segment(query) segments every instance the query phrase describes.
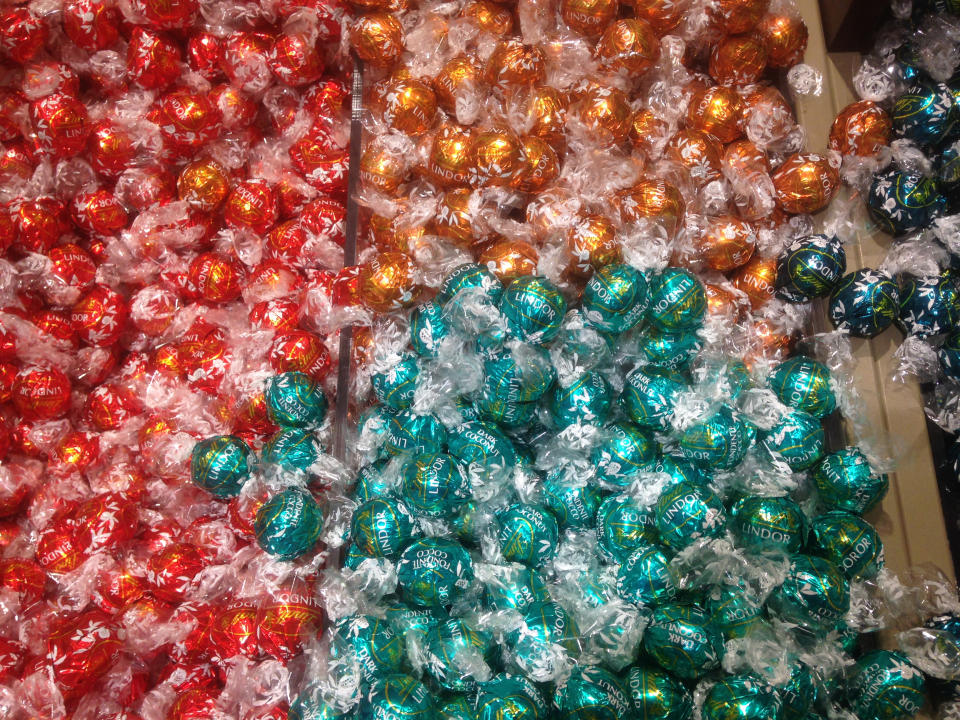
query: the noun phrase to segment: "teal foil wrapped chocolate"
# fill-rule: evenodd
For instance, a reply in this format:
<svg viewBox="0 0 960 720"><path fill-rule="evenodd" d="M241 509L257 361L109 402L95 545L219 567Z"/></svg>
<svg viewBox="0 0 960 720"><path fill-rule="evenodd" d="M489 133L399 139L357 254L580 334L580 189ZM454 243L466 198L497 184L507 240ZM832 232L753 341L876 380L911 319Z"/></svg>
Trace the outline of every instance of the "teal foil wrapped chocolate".
<svg viewBox="0 0 960 720"><path fill-rule="evenodd" d="M677 595L679 580L663 552L655 546L647 545L634 550L620 566L617 576L617 592L625 601L646 607L671 600Z"/></svg>
<svg viewBox="0 0 960 720"><path fill-rule="evenodd" d="M895 100L891 114L895 134L922 146L930 146L939 143L954 126L956 118L954 95L946 84L924 81L914 85Z"/></svg>
<svg viewBox="0 0 960 720"><path fill-rule="evenodd" d="M716 585L710 588L705 603L705 609L709 615L712 624L722 635L725 640L743 637L764 618L764 608L760 600L744 587Z"/></svg>
<svg viewBox="0 0 960 720"><path fill-rule="evenodd" d="M416 388L419 375L419 363L416 357L408 355L395 363L387 370L371 374L371 382L377 399L380 404L388 406L396 410L404 409L411 404Z"/></svg>
<svg viewBox="0 0 960 720"><path fill-rule="evenodd" d="M622 422L612 424L606 428L609 433L607 438L590 452L590 461L596 470L597 480L608 485L623 487L630 484L641 470L652 470L657 458L657 442L650 431L637 425Z"/></svg>
<svg viewBox="0 0 960 720"><path fill-rule="evenodd" d="M477 681L484 678L475 676L472 671L479 660L483 666L488 666L492 659L495 645L491 635L465 620L452 618L438 624L428 632L424 642L427 654L425 668L432 678L445 690L457 692L472 692L476 687ZM473 662L466 664L467 658Z"/></svg>
<svg viewBox="0 0 960 720"><path fill-rule="evenodd" d="M707 468L728 469L735 467L741 462L754 441L756 434L755 428L744 420L740 413L725 405L707 419L692 425L683 431L679 441L680 450L687 459L698 466Z"/></svg>
<svg viewBox="0 0 960 720"><path fill-rule="evenodd" d="M205 439L195 445L192 451L190 467L192 482L217 497L230 498L239 494L250 473L250 449L241 438L230 435L222 435Z"/></svg>
<svg viewBox="0 0 960 720"><path fill-rule="evenodd" d="M293 560L309 552L318 542L323 520L322 510L309 493L299 488L288 488L266 501L257 512L254 524L254 532L258 545L266 552L282 560Z"/></svg>
<svg viewBox="0 0 960 720"><path fill-rule="evenodd" d="M506 288L500 300L499 308L507 322L507 326L518 339L535 344L547 343L556 337L560 331L562 322L567 309L567 303L558 289L546 278L534 276L524 276L516 279Z"/></svg>
<svg viewBox="0 0 960 720"><path fill-rule="evenodd" d="M702 340L695 332L668 332L651 327L645 331L639 339L639 351L647 364L677 369L685 369L696 356L702 347Z"/></svg>
<svg viewBox="0 0 960 720"><path fill-rule="evenodd" d="M675 405L679 396L687 387L687 383L683 376L676 372L667 368L653 367L642 367L632 372L627 376L625 385L620 397L620 403L623 410L632 421L645 427L666 429L673 414Z"/></svg>
<svg viewBox="0 0 960 720"><path fill-rule="evenodd" d="M543 500L557 521L560 528L585 528L594 526L597 512L602 498L600 489L596 486L574 477L576 471L566 472L564 467L550 472L542 485Z"/></svg>
<svg viewBox="0 0 960 720"><path fill-rule="evenodd" d="M331 657L336 658L344 658L353 663L358 667L365 682L370 682L379 677L400 672L405 662L405 645L403 637L392 629L387 620L368 615L356 615L343 618L335 623L333 630L333 641L331 645Z"/></svg>
<svg viewBox="0 0 960 720"><path fill-rule="evenodd" d="M411 314L410 321L410 337L412 349L421 357L435 357L443 341L450 337L453 331L450 323L443 311L442 305L436 300L431 300L415 308Z"/></svg>
<svg viewBox="0 0 960 720"><path fill-rule="evenodd" d="M595 271L585 287L582 300L582 311L587 322L603 332L618 334L630 330L642 320L648 304L647 281L642 272L626 264L609 264Z"/></svg>
<svg viewBox="0 0 960 720"><path fill-rule="evenodd" d="M710 621L709 615L702 609L694 605L667 604L655 608L643 636L643 649L664 669L682 679L693 680L701 677L718 666L723 654L723 639Z"/></svg>
<svg viewBox="0 0 960 720"><path fill-rule="evenodd" d="M297 428L280 429L266 440L261 450L261 459L263 463L276 465L286 469L303 471L307 471L318 459L322 451L320 443L311 431Z"/></svg>
<svg viewBox="0 0 960 720"><path fill-rule="evenodd" d="M828 368L822 363L806 356L797 355L781 363L774 368L768 380L769 386L784 404L806 412L818 418L822 418L832 413L836 408L836 398L830 383L831 377Z"/></svg>
<svg viewBox="0 0 960 720"><path fill-rule="evenodd" d="M811 472L817 487L821 504L828 509L842 510L858 514L866 514L876 507L885 496L889 486L887 475L874 473L867 459L860 450L854 447L849 447L826 456Z"/></svg>
<svg viewBox="0 0 960 720"><path fill-rule="evenodd" d="M906 334L922 338L943 334L955 330L960 322L960 289L955 271L949 270L937 276L926 278L907 277L901 284L899 314L895 321L899 329Z"/></svg>
<svg viewBox="0 0 960 720"><path fill-rule="evenodd" d="M723 533L726 516L719 498L709 489L686 482L681 482L666 489L661 495L656 503L655 514L657 529L663 542L672 548L681 549L701 538L718 537Z"/></svg>
<svg viewBox="0 0 960 720"><path fill-rule="evenodd" d="M641 508L637 502L628 496L620 498L611 496L604 500L597 513L597 528L599 549L614 562L621 563L636 549L659 542L659 534L656 527L655 515L652 509Z"/></svg>
<svg viewBox="0 0 960 720"><path fill-rule="evenodd" d="M784 582L768 599L767 605L771 611L786 621L796 623L811 630L825 632L832 628L847 613L850 603L848 582L839 569L829 560L808 555L798 554L793 556L790 570Z"/></svg>
<svg viewBox="0 0 960 720"><path fill-rule="evenodd" d="M704 701L703 710L703 720L768 720L779 717L781 710L781 701L775 690L755 676L745 675L735 675L722 678L710 688Z"/></svg>
<svg viewBox="0 0 960 720"><path fill-rule="evenodd" d="M394 455L405 453L432 453L441 452L447 440L447 431L443 424L432 414L420 415L409 409L400 411L391 418L386 433L384 448L389 454Z"/></svg>
<svg viewBox="0 0 960 720"><path fill-rule="evenodd" d="M657 328L664 331L673 331L694 330L701 325L705 316L707 305L705 289L696 276L686 270L678 268L667 268L650 281L649 302L647 313L647 320Z"/></svg>
<svg viewBox="0 0 960 720"><path fill-rule="evenodd" d="M850 580L862 580L874 577L882 567L884 562L882 542L875 528L864 519L856 515L841 511L832 511L814 518L810 524L810 541L812 551L830 560Z"/></svg>
<svg viewBox="0 0 960 720"><path fill-rule="evenodd" d="M903 654L893 651L875 650L859 658L847 686L847 698L850 706L861 720L898 720L912 717L918 713L925 701L923 675Z"/></svg>
<svg viewBox="0 0 960 720"><path fill-rule="evenodd" d="M470 483L456 460L450 455L443 453L414 455L401 469L401 494L404 501L416 514L429 517L446 518L452 517L463 503L471 497Z"/></svg>
<svg viewBox="0 0 960 720"><path fill-rule="evenodd" d="M371 684L366 694L362 697L357 710L358 720L436 720L435 700L425 685L414 678L404 674L392 674L384 677Z"/></svg>
<svg viewBox="0 0 960 720"><path fill-rule="evenodd" d="M317 427L323 423L328 409L328 402L322 388L312 377L300 372L287 372L273 377L268 381L264 394L268 416L275 424L286 427Z"/></svg>
<svg viewBox="0 0 960 720"><path fill-rule="evenodd" d="M766 497L750 496L737 501L731 509L731 528L740 545L755 552L779 552L791 554L800 550L804 543L806 533L804 513L796 503L785 497Z"/></svg>
<svg viewBox="0 0 960 720"><path fill-rule="evenodd" d="M810 468L821 460L825 451L825 435L819 419L801 410L792 410L784 415L782 419L770 430L763 435L762 444L776 457L785 461L791 470L798 471Z"/></svg>
<svg viewBox="0 0 960 720"><path fill-rule="evenodd" d="M555 554L558 538L558 528L556 519L549 511L532 505L524 504L515 504L498 515L499 531L497 537L502 555L507 560L535 567L541 564Z"/></svg>
<svg viewBox="0 0 960 720"><path fill-rule="evenodd" d="M597 666L577 666L563 684L557 688L554 700L561 718L565 720L628 720L633 714L631 700L619 678L604 668Z"/></svg>
<svg viewBox="0 0 960 720"><path fill-rule="evenodd" d="M412 512L401 502L387 498L377 497L362 504L354 511L351 527L351 536L358 549L367 556L392 558L396 557L412 538L415 527Z"/></svg>
<svg viewBox="0 0 960 720"><path fill-rule="evenodd" d="M515 609L523 612L537 605L549 602L550 598L547 587L539 573L535 570L527 567L513 564L502 567L496 577L485 584L485 598L487 603L498 610Z"/></svg>
<svg viewBox="0 0 960 720"><path fill-rule="evenodd" d="M549 396L548 409L552 421L560 429L576 423L587 423L597 425L605 423L610 413L613 397L613 392L608 382L600 373L591 371L584 374L567 386L557 384Z"/></svg>
<svg viewBox="0 0 960 720"><path fill-rule="evenodd" d="M637 720L691 720L693 716L693 702L692 697L686 687L675 679L668 673L661 670L648 667L634 667L629 670L627 677L627 686Z"/></svg>
<svg viewBox="0 0 960 720"><path fill-rule="evenodd" d="M539 399L550 389L556 379L556 373L548 353L540 347L519 344L513 349L504 349L486 358L484 362L484 380L483 393L489 398L510 403L528 403Z"/></svg>
<svg viewBox="0 0 960 720"><path fill-rule="evenodd" d="M480 684L477 694L475 720L545 720L549 715L549 708L537 686L522 675L502 673Z"/></svg>
<svg viewBox="0 0 960 720"><path fill-rule="evenodd" d="M480 293L492 303L498 303L503 293L503 287L499 280L484 266L472 263L467 263L456 268L446 277L437 293L436 301L443 306L464 290L474 290Z"/></svg>
<svg viewBox="0 0 960 720"><path fill-rule="evenodd" d="M397 565L397 576L403 598L409 602L418 606L438 608L449 606L460 598L473 580L473 566L469 553L456 541L439 538L421 538L410 543L401 553Z"/></svg>
<svg viewBox="0 0 960 720"><path fill-rule="evenodd" d="M448 437L448 452L465 466L475 463L487 469L508 470L518 461L512 441L493 423L476 420L465 422L450 431Z"/></svg>
<svg viewBox="0 0 960 720"><path fill-rule="evenodd" d="M790 303L805 303L817 297L825 296L835 288L846 271L846 257L842 242L835 236L813 235L794 240L778 258L776 284L778 297Z"/></svg>

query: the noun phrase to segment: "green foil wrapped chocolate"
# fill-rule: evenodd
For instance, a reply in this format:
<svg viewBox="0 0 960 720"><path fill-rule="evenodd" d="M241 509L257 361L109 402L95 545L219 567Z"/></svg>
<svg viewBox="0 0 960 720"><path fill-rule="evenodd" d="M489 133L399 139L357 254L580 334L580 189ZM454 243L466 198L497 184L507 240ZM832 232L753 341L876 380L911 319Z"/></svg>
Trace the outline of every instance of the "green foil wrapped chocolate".
<svg viewBox="0 0 960 720"><path fill-rule="evenodd" d="M743 419L741 415L725 404L710 417L685 429L680 437L679 446L684 456L693 463L701 467L723 469L730 469L740 464L755 439L756 432L754 427Z"/></svg>
<svg viewBox="0 0 960 720"><path fill-rule="evenodd" d="M265 442L261 450L261 459L263 463L272 464L291 470L307 471L318 459L322 451L320 443L311 431L297 428L288 428L277 431Z"/></svg>
<svg viewBox="0 0 960 720"><path fill-rule="evenodd" d="M682 549L698 539L706 537L719 537L723 532L726 519L722 504L717 496L707 488L686 482L681 482L666 489L658 499L655 509L656 526L663 542L673 549Z"/></svg>
<svg viewBox="0 0 960 720"><path fill-rule="evenodd" d="M379 677L400 672L405 661L405 645L403 636L394 631L387 620L368 615L354 615L343 618L334 624L330 655L334 658L345 658L357 665L365 682L370 682Z"/></svg>
<svg viewBox="0 0 960 720"><path fill-rule="evenodd" d="M642 426L662 429L666 429L673 415L675 404L680 394L688 387L682 375L670 369L648 366L639 368L628 375L620 399L623 410L632 421Z"/></svg>
<svg viewBox="0 0 960 720"><path fill-rule="evenodd" d="M285 427L317 427L323 423L328 409L328 402L322 388L316 380L301 372L285 372L268 380L264 394L269 419L277 425Z"/></svg>
<svg viewBox="0 0 960 720"><path fill-rule="evenodd" d="M397 566L397 576L404 600L419 606L438 608L449 606L460 598L473 580L473 566L469 553L456 541L440 538L425 537L411 542L401 553Z"/></svg>
<svg viewBox="0 0 960 720"><path fill-rule="evenodd" d="M556 426L561 429L577 423L600 425L604 424L609 416L614 394L607 380L599 372L590 371L582 375L566 387L558 383L550 394L548 400L548 409L551 419Z"/></svg>
<svg viewBox="0 0 960 720"><path fill-rule="evenodd" d="M413 515L401 501L379 497L366 501L354 511L351 527L351 536L360 551L367 556L391 558L395 558L412 538L415 528Z"/></svg>
<svg viewBox="0 0 960 720"><path fill-rule="evenodd" d="M622 422L612 424L606 428L610 436L591 451L590 460L596 471L596 479L604 484L619 487L624 487L630 484L641 470L651 470L657 458L658 444L649 430L630 423Z"/></svg>
<svg viewBox="0 0 960 720"><path fill-rule="evenodd" d="M735 675L724 677L711 687L704 701L703 710L703 720L770 720L779 717L781 709L781 700L774 689L756 677L748 675Z"/></svg>
<svg viewBox="0 0 960 720"><path fill-rule="evenodd" d="M502 555L508 561L517 562L533 567L538 566L555 554L558 538L558 530L557 521L550 512L536 506L527 504L515 504L497 515L499 530L497 537Z"/></svg>
<svg viewBox="0 0 960 720"><path fill-rule="evenodd" d="M830 384L830 373L826 366L814 359L804 356L794 356L776 366L768 379L769 386L784 404L806 412L818 418L822 418L832 413L836 408L836 399Z"/></svg>
<svg viewBox="0 0 960 720"><path fill-rule="evenodd" d="M875 650L858 659L847 686L847 700L860 720L897 720L914 717L925 703L923 674L900 652L884 650Z"/></svg>
<svg viewBox="0 0 960 720"><path fill-rule="evenodd" d="M860 450L854 447L849 447L826 456L813 470L812 475L818 490L820 502L828 509L842 510L862 515L871 511L886 495L889 484L887 476L874 474L867 459Z"/></svg>
<svg viewBox="0 0 960 720"><path fill-rule="evenodd" d="M627 677L627 687L632 703L636 720L691 720L693 716L693 701L689 690L668 673L656 668L642 666L630 668Z"/></svg>
<svg viewBox="0 0 960 720"><path fill-rule="evenodd" d="M659 534L656 527L655 512L651 509L641 508L637 501L629 497L610 497L604 500L597 513L597 526L598 544L601 551L614 562L621 563L636 549L659 542Z"/></svg>
<svg viewBox="0 0 960 720"><path fill-rule="evenodd" d="M617 593L626 601L647 607L673 599L677 595L679 581L667 558L660 549L651 544L634 550L620 566L617 576Z"/></svg>
<svg viewBox="0 0 960 720"><path fill-rule="evenodd" d="M686 270L672 267L666 269L650 281L649 301L646 319L657 328L664 331L694 330L702 324L707 308L706 294L703 286L694 274Z"/></svg>
<svg viewBox="0 0 960 720"><path fill-rule="evenodd" d="M801 410L792 410L784 416L771 430L764 434L762 444L775 456L785 461L791 470L798 471L810 468L821 460L825 451L825 435L819 419Z"/></svg>
<svg viewBox="0 0 960 720"><path fill-rule="evenodd" d="M434 698L424 684L412 677L401 674L390 674L372 683L368 691L361 699L356 712L358 720L436 720L436 711Z"/></svg>
<svg viewBox="0 0 960 720"><path fill-rule="evenodd" d="M588 323L604 332L618 334L630 330L642 320L648 304L647 282L642 272L626 264L609 264L595 271L584 289L582 301L582 312Z"/></svg>
<svg viewBox="0 0 960 720"><path fill-rule="evenodd" d="M538 400L550 389L556 379L556 371L553 366L549 355L544 349L531 345L519 344L511 349L504 349L486 358L483 366L485 378L483 392L488 397L511 403L526 403Z"/></svg>
<svg viewBox="0 0 960 720"><path fill-rule="evenodd" d="M597 512L601 501L601 494L598 487L577 479L575 472L568 472L562 467L550 472L541 487L544 502L555 517L560 528L585 528L594 526Z"/></svg>
<svg viewBox="0 0 960 720"><path fill-rule="evenodd" d="M827 632L848 612L850 601L848 582L842 573L832 562L819 557L798 554L793 556L790 569L784 583L768 597L767 605L770 610L784 620L796 623L813 631Z"/></svg>
<svg viewBox="0 0 960 720"><path fill-rule="evenodd" d="M410 315L410 330L411 346L420 357L435 357L439 350L441 343L452 334L452 328L443 311L441 304L436 300L432 300L417 306Z"/></svg>
<svg viewBox="0 0 960 720"><path fill-rule="evenodd" d="M419 375L419 363L416 357L408 356L399 360L384 372L379 372L371 374L371 382L378 402L397 410L401 410L408 407L412 402Z"/></svg>
<svg viewBox="0 0 960 720"><path fill-rule="evenodd" d="M475 675L474 670L482 670L477 667L479 661L488 666L492 661L495 644L491 635L463 619L452 618L438 624L428 632L425 641L425 647L427 656L425 667L428 673L446 690L457 692L470 692L474 690L480 678Z"/></svg>
<svg viewBox="0 0 960 720"><path fill-rule="evenodd" d="M882 567L884 560L882 543L875 527L859 516L841 511L832 511L814 518L810 524L811 546L813 552L826 558L839 568L849 580L862 580L874 577Z"/></svg>
<svg viewBox="0 0 960 720"><path fill-rule="evenodd" d="M495 676L488 681L480 683L477 695L475 716L477 720L545 720L549 715L549 708L537 686L524 676L504 673Z"/></svg>
<svg viewBox="0 0 960 720"><path fill-rule="evenodd" d="M445 278L436 296L436 301L443 306L464 290L474 290L479 292L493 303L498 303L503 293L503 287L499 280L483 265L468 263L456 268Z"/></svg>
<svg viewBox="0 0 960 720"><path fill-rule="evenodd" d="M549 343L560 331L562 322L568 306L559 290L547 278L536 276L524 276L515 279L504 291L499 303L499 308L507 323L508 328L518 339L535 344Z"/></svg>
<svg viewBox="0 0 960 720"><path fill-rule="evenodd" d="M783 552L789 554L799 551L804 543L805 533L805 517L799 506L787 497L769 497L749 496L738 500L731 509L731 527L741 546L757 552Z"/></svg>
<svg viewBox="0 0 960 720"><path fill-rule="evenodd" d="M231 435L221 435L207 438L196 444L192 450L190 467L192 480L195 484L219 498L232 498L239 494L249 475L251 450L241 438Z"/></svg>
<svg viewBox="0 0 960 720"><path fill-rule="evenodd" d="M323 520L322 510L311 495L301 488L287 488L266 501L257 511L254 524L254 533L258 544L265 552L282 560L293 560L309 552L318 542Z"/></svg>
<svg viewBox="0 0 960 720"><path fill-rule="evenodd" d="M471 497L471 490L469 481L457 462L452 456L444 453L414 455L401 469L401 491L403 499L416 514L429 517L444 518L452 517L463 503Z"/></svg>
<svg viewBox="0 0 960 720"><path fill-rule="evenodd" d="M557 688L554 700L559 712L558 716L564 720L628 720L633 714L630 698L619 677L599 666L577 665L563 684Z"/></svg>
<svg viewBox="0 0 960 720"><path fill-rule="evenodd" d="M667 604L655 608L643 636L643 648L662 668L683 679L693 680L701 677L718 666L723 654L722 637L710 621L709 615L700 607L693 605Z"/></svg>
<svg viewBox="0 0 960 720"><path fill-rule="evenodd" d="M405 453L432 453L441 452L447 440L447 431L443 424L433 414L421 415L416 413L409 409L405 409L398 412L390 421L387 429L384 448L389 454L394 455Z"/></svg>

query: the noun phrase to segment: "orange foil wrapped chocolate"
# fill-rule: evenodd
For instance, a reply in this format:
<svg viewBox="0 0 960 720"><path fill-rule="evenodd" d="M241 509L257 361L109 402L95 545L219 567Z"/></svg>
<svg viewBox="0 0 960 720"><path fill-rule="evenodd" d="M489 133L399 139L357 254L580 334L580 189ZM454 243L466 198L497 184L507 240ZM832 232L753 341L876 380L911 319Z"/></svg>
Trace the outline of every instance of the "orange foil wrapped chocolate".
<svg viewBox="0 0 960 720"><path fill-rule="evenodd" d="M770 0L717 0L713 5L713 18L723 31L730 34L744 33L754 28L765 14L770 4Z"/></svg>
<svg viewBox="0 0 960 720"><path fill-rule="evenodd" d="M757 239L756 233L749 223L732 216L722 216L709 219L706 228L695 243L700 257L709 268L721 272L726 272L736 269L749 261L755 250Z"/></svg>
<svg viewBox="0 0 960 720"><path fill-rule="evenodd" d="M484 265L505 284L518 277L536 274L539 257L536 249L527 242L518 240L502 240L488 246L479 254L478 263Z"/></svg>
<svg viewBox="0 0 960 720"><path fill-rule="evenodd" d="M477 89L478 84L481 80L480 68L464 55L458 55L447 62L433 80L433 86L439 105L448 112L455 113L457 99Z"/></svg>
<svg viewBox="0 0 960 720"><path fill-rule="evenodd" d="M473 21L480 29L498 36L503 36L510 32L513 26L513 16L509 9L488 0L472 0L463 7L461 15Z"/></svg>
<svg viewBox="0 0 960 720"><path fill-rule="evenodd" d="M760 79L767 65L767 51L764 42L756 34L744 34L725 37L715 45L711 53L709 63L709 74L721 85L745 85L753 83Z"/></svg>
<svg viewBox="0 0 960 720"><path fill-rule="evenodd" d="M416 279L417 273L416 265L410 256L404 253L390 251L377 254L361 271L360 280L360 295L364 303L373 310L384 312L408 307L416 301L422 291Z"/></svg>
<svg viewBox="0 0 960 720"><path fill-rule="evenodd" d="M517 40L507 40L498 44L489 58L484 73L485 80L492 85L507 87L515 85L531 85L544 81L546 76L546 61L543 51L537 47L524 44Z"/></svg>
<svg viewBox="0 0 960 720"><path fill-rule="evenodd" d="M808 29L800 17L792 15L770 14L763 18L757 27L758 32L765 43L768 55L767 60L769 66L775 68L788 68L802 61L808 42Z"/></svg>
<svg viewBox="0 0 960 720"><path fill-rule="evenodd" d="M390 14L381 12L363 16L356 20L351 30L350 37L351 44L360 59L376 67L389 67L397 62L404 49L404 34L402 26L397 18Z"/></svg>
<svg viewBox="0 0 960 720"><path fill-rule="evenodd" d="M425 170L430 180L443 187L453 187L468 184L470 168L473 164L473 133L467 128L452 124L441 127L433 137L426 163Z"/></svg>
<svg viewBox="0 0 960 720"><path fill-rule="evenodd" d="M177 183L178 194L180 198L194 208L205 212L211 212L220 206L226 198L230 190L230 182L225 170L215 161L208 159L203 159L188 164L181 170Z"/></svg>
<svg viewBox="0 0 960 720"><path fill-rule="evenodd" d="M731 282L736 289L746 294L753 309L758 309L767 303L774 295L777 270L777 258L769 258L755 257L734 273L731 278Z"/></svg>
<svg viewBox="0 0 960 720"><path fill-rule="evenodd" d="M472 154L473 162L469 170L470 183L476 187L487 186L509 186L525 168L523 153L523 146L519 138L510 130L494 128L478 134L473 141Z"/></svg>
<svg viewBox="0 0 960 720"><path fill-rule="evenodd" d="M683 166L688 172L692 180L698 185L702 185L720 178L721 174L723 149L720 143L712 136L697 130L685 129L678 132L668 141L665 152L665 156Z"/></svg>
<svg viewBox="0 0 960 720"><path fill-rule="evenodd" d="M619 143L625 140L630 131L633 114L626 95L620 90L592 84L578 99L576 104L580 121L590 130L598 134L598 140L614 143Z"/></svg>
<svg viewBox="0 0 960 720"><path fill-rule="evenodd" d="M393 194L397 192L401 185L406 179L408 172L407 163L400 153L394 151L383 144L375 141L369 144L361 157L359 174L361 182L364 186L375 189L387 194Z"/></svg>
<svg viewBox="0 0 960 720"><path fill-rule="evenodd" d="M622 249L616 237L616 227L609 218L598 214L588 214L579 218L575 225L570 229L567 242L570 258L568 269L572 274L582 278L589 277L593 271L608 264L619 262L622 257Z"/></svg>
<svg viewBox="0 0 960 720"><path fill-rule="evenodd" d="M413 79L400 79L390 83L383 97L383 118L391 127L408 135L416 136L427 132L433 124L437 113L437 100L434 91L424 82Z"/></svg>
<svg viewBox="0 0 960 720"><path fill-rule="evenodd" d="M439 201L436 214L433 219L433 231L438 235L448 238L455 244L466 247L474 240L472 223L474 213L471 207L472 191L468 188L457 188L443 194Z"/></svg>
<svg viewBox="0 0 960 720"><path fill-rule="evenodd" d="M560 175L560 162L558 154L551 145L544 140L536 136L525 136L522 140L522 146L524 166L513 183L513 187L523 192L530 193L537 192L554 181Z"/></svg>
<svg viewBox="0 0 960 720"><path fill-rule="evenodd" d="M740 123L743 107L739 94L730 87L716 86L696 93L690 101L687 118L687 126L710 134L723 143L729 143L741 137Z"/></svg>
<svg viewBox="0 0 960 720"><path fill-rule="evenodd" d="M659 58L660 50L659 40L649 24L639 19L620 19L608 26L597 44L596 53L602 64L614 70L624 70L634 75L641 75L651 68Z"/></svg>
<svg viewBox="0 0 960 720"><path fill-rule="evenodd" d="M872 156L891 143L892 136L892 121L890 115L881 107L872 101L864 100L849 105L839 113L830 130L829 143L830 148L844 155Z"/></svg>
<svg viewBox="0 0 960 720"><path fill-rule="evenodd" d="M688 0L630 0L626 4L632 6L635 16L649 23L658 34L662 36L668 34L679 26L687 9L689 4Z"/></svg>
<svg viewBox="0 0 960 720"><path fill-rule="evenodd" d="M570 28L579 33L591 37L600 35L609 24L616 18L619 8L619 0L560 0L560 13L563 20Z"/></svg>
<svg viewBox="0 0 960 720"><path fill-rule="evenodd" d="M664 227L671 238L675 235L683 219L685 208L685 202L679 190L671 184L657 178L645 178L632 186L618 192L615 197L615 203L624 222L636 222L644 219L655 220Z"/></svg>
<svg viewBox="0 0 960 720"><path fill-rule="evenodd" d="M838 171L824 155L811 154L796 154L787 159L772 175L778 205L787 212L793 214L817 212L827 206L839 188L840 180Z"/></svg>

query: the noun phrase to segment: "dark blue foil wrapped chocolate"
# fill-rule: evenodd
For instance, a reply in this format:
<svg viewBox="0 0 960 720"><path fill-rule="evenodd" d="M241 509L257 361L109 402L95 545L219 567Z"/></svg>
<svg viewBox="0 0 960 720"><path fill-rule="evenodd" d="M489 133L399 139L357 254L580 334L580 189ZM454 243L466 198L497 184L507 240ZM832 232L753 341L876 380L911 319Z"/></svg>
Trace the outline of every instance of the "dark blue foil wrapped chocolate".
<svg viewBox="0 0 960 720"><path fill-rule="evenodd" d="M841 241L835 236L819 234L796 239L778 258L776 284L778 297L788 302L795 303L809 302L813 298L828 294L836 285L846 270L846 255Z"/></svg>
<svg viewBox="0 0 960 720"><path fill-rule="evenodd" d="M952 271L946 271L937 276L926 278L909 277L900 283L900 311L896 323L903 333L924 338L956 330L960 316L960 289L957 275Z"/></svg>
<svg viewBox="0 0 960 720"><path fill-rule="evenodd" d="M899 314L899 288L894 279L882 271L865 268L851 273L844 277L831 295L829 313L831 321L836 328L846 330L854 337L874 337L888 327Z"/></svg>
<svg viewBox="0 0 960 720"><path fill-rule="evenodd" d="M939 191L934 181L921 175L894 170L876 175L867 197L867 205L871 215L880 225L883 230L894 236L900 236L915 232L926 227L935 219L943 214L946 208L946 199Z"/></svg>
<svg viewBox="0 0 960 720"><path fill-rule="evenodd" d="M893 128L898 137L908 139L922 146L932 146L944 139L956 121L956 108L953 94L948 86L942 83L921 82L915 84L895 101L892 112Z"/></svg>

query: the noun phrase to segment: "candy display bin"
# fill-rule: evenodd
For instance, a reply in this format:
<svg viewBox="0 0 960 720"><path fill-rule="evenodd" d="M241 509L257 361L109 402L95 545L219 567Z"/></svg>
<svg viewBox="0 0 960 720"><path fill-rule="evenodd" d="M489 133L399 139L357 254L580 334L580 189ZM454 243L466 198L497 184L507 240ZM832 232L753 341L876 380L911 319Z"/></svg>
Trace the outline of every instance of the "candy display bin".
<svg viewBox="0 0 960 720"><path fill-rule="evenodd" d="M890 377L895 361L894 354L900 342L899 331L892 327L872 340L852 340L855 363L854 381L869 414L876 424L874 431L887 439L887 452L895 461L896 469L890 476L890 490L881 507L869 518L877 524L883 537L887 567L900 574L913 566L932 564L953 581L955 568L948 541L937 482L935 457L928 432L920 386L916 382L897 383ZM851 80L862 58L855 52L827 53L818 0L797 0L811 33L806 62L823 74L823 85L821 94L796 99L797 116L808 133L808 147L813 150L825 149L831 124L841 109L858 99L852 88ZM857 242L847 248L848 271L867 266L877 267L884 258L893 239L874 228L862 203L856 203ZM830 330L822 299L817 308L813 331Z"/></svg>

